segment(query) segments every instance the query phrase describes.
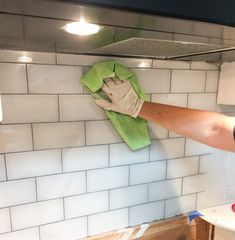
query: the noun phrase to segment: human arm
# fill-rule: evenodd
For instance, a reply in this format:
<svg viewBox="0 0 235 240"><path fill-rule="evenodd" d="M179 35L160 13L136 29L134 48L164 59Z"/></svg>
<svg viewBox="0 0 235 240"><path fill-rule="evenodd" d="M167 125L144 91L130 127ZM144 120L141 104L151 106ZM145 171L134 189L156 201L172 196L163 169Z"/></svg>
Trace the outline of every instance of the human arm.
<svg viewBox="0 0 235 240"><path fill-rule="evenodd" d="M95 101L97 104L107 110L111 110L132 116L133 117L140 117L158 124L163 127L180 134L184 136L208 145L214 147L235 152L235 142L233 134L233 130L235 125L235 118L225 116L218 113L179 107L156 103L147 102L139 99L128 81L122 81L115 79L108 79L102 89L110 99L110 102L100 99Z"/></svg>
<svg viewBox="0 0 235 240"><path fill-rule="evenodd" d="M156 103L144 102L140 111L138 115L140 117L158 124L161 126L179 134L192 139L216 148L230 151L235 152L235 142L233 134L235 123L235 118L229 117L213 112L206 111L202 110L191 109Z"/></svg>

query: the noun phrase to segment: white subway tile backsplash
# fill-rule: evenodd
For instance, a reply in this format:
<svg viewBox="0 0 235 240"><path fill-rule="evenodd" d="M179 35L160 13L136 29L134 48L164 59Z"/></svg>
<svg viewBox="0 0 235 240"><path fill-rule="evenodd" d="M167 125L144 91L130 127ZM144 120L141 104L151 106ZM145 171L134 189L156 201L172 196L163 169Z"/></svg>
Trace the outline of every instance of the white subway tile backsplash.
<svg viewBox="0 0 235 240"><path fill-rule="evenodd" d="M149 184L149 200L152 201L161 200L169 198L176 197L181 195L182 181L180 178L178 179L163 181L158 182Z"/></svg>
<svg viewBox="0 0 235 240"><path fill-rule="evenodd" d="M73 240L83 238L87 236L87 219L88 218L84 217L83 218L79 218L50 224L46 225L40 227L40 232L41 240Z"/></svg>
<svg viewBox="0 0 235 240"><path fill-rule="evenodd" d="M138 185L140 186L135 186L117 189L111 190L110 193L110 209L114 209L126 207L136 205L147 202L147 197L148 199L147 192L147 185Z"/></svg>
<svg viewBox="0 0 235 240"><path fill-rule="evenodd" d="M24 178L43 175L52 174L58 173L62 171L61 160L61 151L59 150L47 150L45 151L38 151L28 152L14 153L6 154L6 159L7 173L8 179L15 179Z"/></svg>
<svg viewBox="0 0 235 240"><path fill-rule="evenodd" d="M150 182L163 180L165 179L166 167L166 162L164 161L159 161L157 162L145 163L133 165L130 166L130 184L133 185L137 184Z"/></svg>
<svg viewBox="0 0 235 240"><path fill-rule="evenodd" d="M134 69L133 71L136 73L139 84L142 90L146 93L168 93L170 88L170 74L171 74L170 70L147 69Z"/></svg>
<svg viewBox="0 0 235 240"><path fill-rule="evenodd" d="M128 185L128 169L127 165L122 167L118 167L108 168L97 170L89 170L87 173L87 190L90 192L94 191L98 191L106 189L110 189L114 188L123 187Z"/></svg>
<svg viewBox="0 0 235 240"><path fill-rule="evenodd" d="M0 153L14 152L21 151L29 151L33 149L32 142L32 137L31 126L26 124L21 124L23 125L0 125L0 133L1 137L0 146Z"/></svg>
<svg viewBox="0 0 235 240"><path fill-rule="evenodd" d="M1 50L0 53L0 61L7 62L22 62L22 57L25 56L29 58L31 58L31 63L38 63L51 64L55 64L56 62L56 55L55 53L37 52L33 52L27 51L27 52L7 50Z"/></svg>
<svg viewBox="0 0 235 240"><path fill-rule="evenodd" d="M37 178L37 186L38 198L39 200L43 200L57 198L73 195L78 194L85 193L86 189L86 177L85 172L79 172L77 173L71 173L55 175L48 176L42 177Z"/></svg>
<svg viewBox="0 0 235 240"><path fill-rule="evenodd" d="M122 143L118 144L111 144L110 147L110 165L113 166L131 164L136 163L147 162L149 159L149 149L148 147L138 150L134 151L130 150L126 144L125 143Z"/></svg>
<svg viewBox="0 0 235 240"><path fill-rule="evenodd" d="M168 131L167 129L160 126L155 123L149 122L148 123L148 128L149 134L151 139L163 139L168 137Z"/></svg>
<svg viewBox="0 0 235 240"><path fill-rule="evenodd" d="M36 201L36 190L35 183L34 179L25 179L23 180L12 181L4 182L0 182L0 208L11 206L28 203Z"/></svg>
<svg viewBox="0 0 235 240"><path fill-rule="evenodd" d="M191 64L191 69L207 70L218 70L219 68L219 64L209 63L202 61L192 61Z"/></svg>
<svg viewBox="0 0 235 240"><path fill-rule="evenodd" d="M188 107L191 108L205 110L211 111L215 111L219 112L220 110L218 105L216 105L216 94L214 93L200 93L198 94L189 94Z"/></svg>
<svg viewBox="0 0 235 240"><path fill-rule="evenodd" d="M149 203L137 206L134 206L130 208L130 216L129 225L132 226L139 224L150 222L161 219L164 217L164 201L161 201L157 202Z"/></svg>
<svg viewBox="0 0 235 240"><path fill-rule="evenodd" d="M222 204L225 202L225 190L221 189L217 190L211 191L208 191L200 193L197 194L197 209L202 209L206 208L211 207Z"/></svg>
<svg viewBox="0 0 235 240"><path fill-rule="evenodd" d="M194 175L198 173L199 161L199 157L197 156L193 156L195 157L187 157L178 159L168 160L167 165L167 178L176 178L190 175Z"/></svg>
<svg viewBox="0 0 235 240"><path fill-rule="evenodd" d="M100 61L103 61L112 59L114 59L109 57L93 56L89 56L73 54L57 54L57 63L60 64L88 66L90 66ZM116 60L120 62L126 66L126 67L133 68L135 67L148 68L152 66L152 60L150 59L140 59L120 58L116 58L113 60Z"/></svg>
<svg viewBox="0 0 235 240"><path fill-rule="evenodd" d="M1 153L0 156L0 181L5 181L6 179L5 163L5 162L3 153L2 155Z"/></svg>
<svg viewBox="0 0 235 240"><path fill-rule="evenodd" d="M1 93L7 93L14 94L23 93L27 93L28 91L27 87L26 68L25 64L16 64L4 63L0 63L0 68L1 76L0 87Z"/></svg>
<svg viewBox="0 0 235 240"><path fill-rule="evenodd" d="M12 231L11 230L10 214L10 210L7 208L3 209L0 209L0 234L8 232ZM1 240L1 235L0 238Z"/></svg>
<svg viewBox="0 0 235 240"><path fill-rule="evenodd" d="M184 154L184 142L185 142L184 138L176 138L174 139L155 140L154 140L151 145L150 148L150 161L154 161L164 159L168 159L182 157Z"/></svg>
<svg viewBox="0 0 235 240"><path fill-rule="evenodd" d="M196 71L190 70L172 70L171 93L172 92L176 92L174 93L181 92L204 92L205 85L206 73L205 71L200 71L194 70Z"/></svg>
<svg viewBox="0 0 235 240"><path fill-rule="evenodd" d="M28 64L28 71L29 93L39 93L44 94L42 93L60 94L58 93L68 94L83 93L83 88L79 81L82 75L82 68L75 66L68 66L48 65L44 65Z"/></svg>
<svg viewBox="0 0 235 240"><path fill-rule="evenodd" d="M92 146L84 147L72 148L64 149L62 150L63 162L63 171L65 172L76 171L92 169L99 168L103 168L108 167L108 145L103 145L101 146Z"/></svg>
<svg viewBox="0 0 235 240"><path fill-rule="evenodd" d="M58 113L58 107L57 96L35 95L3 95L2 98L3 120L3 123L21 123L44 122L54 122L59 120Z"/></svg>
<svg viewBox="0 0 235 240"><path fill-rule="evenodd" d="M66 197L64 201L65 207L65 218L71 218L83 216L101 212L107 211L109 207L109 200L108 191L101 191L103 192L98 192L86 194L75 196L70 197Z"/></svg>
<svg viewBox="0 0 235 240"><path fill-rule="evenodd" d="M29 240L39 240L39 229L37 228L30 228L28 229L17 231L12 232L0 235L0 240L22 240L20 239Z"/></svg>
<svg viewBox="0 0 235 240"><path fill-rule="evenodd" d="M153 67L155 68L159 68L176 69L189 69L190 67L190 62L188 61L182 61L166 60L153 60Z"/></svg>
<svg viewBox="0 0 235 240"><path fill-rule="evenodd" d="M40 202L30 204L14 207L11 208L12 227L14 231L15 230L31 227L40 225L52 222L63 220L63 203L62 199L57 199L59 200L55 200Z"/></svg>
<svg viewBox="0 0 235 240"><path fill-rule="evenodd" d="M209 71L207 72L206 81L206 87L205 91L208 92L217 92L218 87L219 75L219 71Z"/></svg>
<svg viewBox="0 0 235 240"><path fill-rule="evenodd" d="M188 195L166 200L165 205L165 217L172 217L179 214L184 213L186 213L195 210L196 200L196 194L192 194L194 195Z"/></svg>
<svg viewBox="0 0 235 240"><path fill-rule="evenodd" d="M214 153L201 156L200 157L200 167L199 171L200 173L204 173L216 171L227 169L229 160L230 157L228 152L217 152L219 153Z"/></svg>
<svg viewBox="0 0 235 240"><path fill-rule="evenodd" d="M110 121L106 120L104 121L92 121L86 122L86 144L89 145L101 144L118 143L123 142L123 141L116 131L112 125Z"/></svg>
<svg viewBox="0 0 235 240"><path fill-rule="evenodd" d="M211 153L218 152L218 149L216 149L207 145L201 143L190 139L186 139L185 151L185 155L187 156L194 155L207 154Z"/></svg>
<svg viewBox="0 0 235 240"><path fill-rule="evenodd" d="M67 123L55 123L33 124L33 129L34 143L35 149L39 150L42 149L58 148L67 147L83 146L85 143L85 136L84 123L80 122L69 122Z"/></svg>
<svg viewBox="0 0 235 240"><path fill-rule="evenodd" d="M152 102L155 102L163 104L172 105L182 107L187 107L187 94L152 94Z"/></svg>
<svg viewBox="0 0 235 240"><path fill-rule="evenodd" d="M100 120L107 119L107 117L105 114L103 109L96 105L92 96L88 95L62 95L59 97L60 105L60 120L63 121L73 121L94 120Z"/></svg>
<svg viewBox="0 0 235 240"><path fill-rule="evenodd" d="M114 230L123 228L128 226L128 209L119 209L121 210L116 210L98 214L93 215L88 217L88 235L93 235L102 233Z"/></svg>

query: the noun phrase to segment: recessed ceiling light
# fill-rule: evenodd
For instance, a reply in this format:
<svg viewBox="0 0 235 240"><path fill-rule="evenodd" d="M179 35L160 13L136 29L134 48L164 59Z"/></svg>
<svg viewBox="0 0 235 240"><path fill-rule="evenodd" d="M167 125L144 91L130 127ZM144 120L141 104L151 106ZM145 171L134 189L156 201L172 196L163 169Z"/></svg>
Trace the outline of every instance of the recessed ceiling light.
<svg viewBox="0 0 235 240"><path fill-rule="evenodd" d="M32 58L24 55L20 57L18 57L18 60L21 62L26 62L24 63L31 62L32 62Z"/></svg>
<svg viewBox="0 0 235 240"><path fill-rule="evenodd" d="M96 33L100 30L100 26L98 26L98 25L85 22L85 20L81 20L78 22L73 22L65 25L64 28L66 32L73 34L86 36L87 35L95 34Z"/></svg>

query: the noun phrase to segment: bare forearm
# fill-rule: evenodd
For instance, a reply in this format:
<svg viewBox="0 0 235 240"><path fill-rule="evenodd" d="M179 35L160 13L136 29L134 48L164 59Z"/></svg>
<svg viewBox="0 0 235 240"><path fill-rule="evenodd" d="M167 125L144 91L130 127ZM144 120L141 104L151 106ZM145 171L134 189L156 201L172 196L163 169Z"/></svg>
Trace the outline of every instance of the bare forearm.
<svg viewBox="0 0 235 240"><path fill-rule="evenodd" d="M235 152L235 143L233 137L233 128L235 123L233 119L217 113L200 110L190 109L161 104L155 103L145 102L142 107L138 116L145 119L156 123L172 131L187 137L198 141L211 146Z"/></svg>

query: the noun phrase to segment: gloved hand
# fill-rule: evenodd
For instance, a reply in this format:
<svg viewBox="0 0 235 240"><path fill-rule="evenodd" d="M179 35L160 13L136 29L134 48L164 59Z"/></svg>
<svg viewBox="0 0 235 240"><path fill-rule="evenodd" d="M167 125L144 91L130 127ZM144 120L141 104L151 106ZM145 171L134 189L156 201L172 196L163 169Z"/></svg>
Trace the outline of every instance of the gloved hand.
<svg viewBox="0 0 235 240"><path fill-rule="evenodd" d="M132 87L130 82L126 80L122 81L116 78L107 78L104 82L104 84L102 88L103 92L110 98L111 102L101 99L97 99L95 100L96 104L103 108L107 110L110 110L124 114L129 115L135 118L137 117L139 113L144 102L145 101L141 99L140 100Z"/></svg>

